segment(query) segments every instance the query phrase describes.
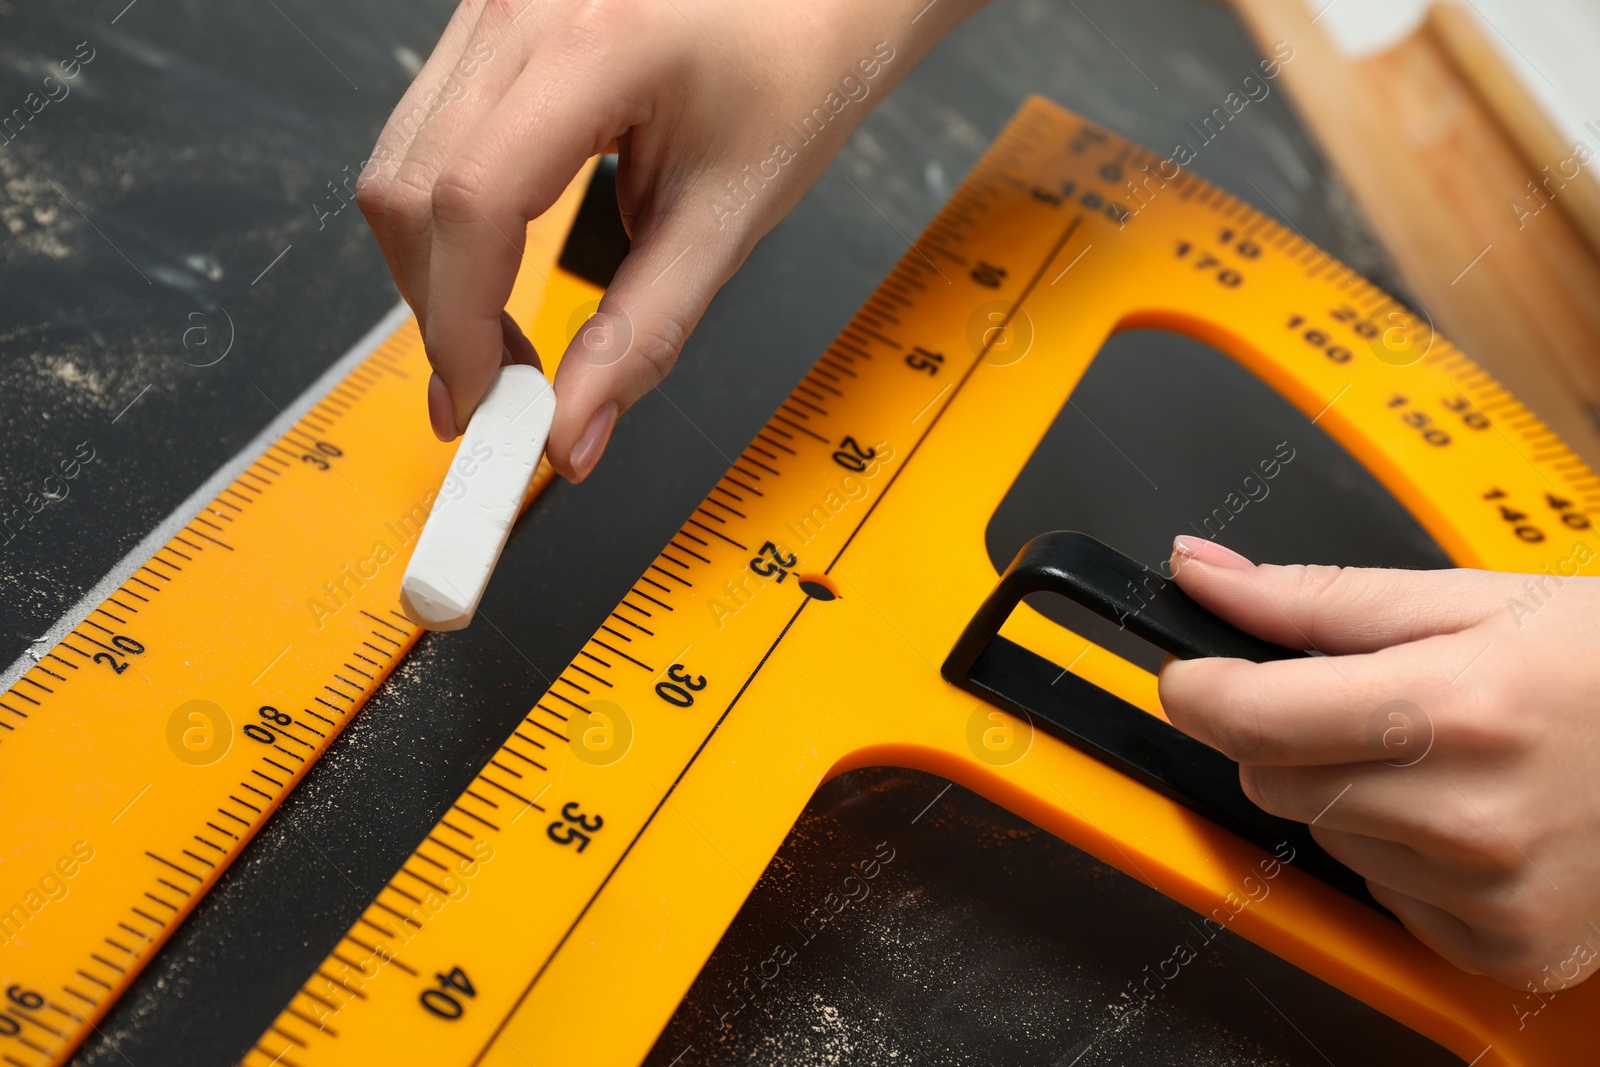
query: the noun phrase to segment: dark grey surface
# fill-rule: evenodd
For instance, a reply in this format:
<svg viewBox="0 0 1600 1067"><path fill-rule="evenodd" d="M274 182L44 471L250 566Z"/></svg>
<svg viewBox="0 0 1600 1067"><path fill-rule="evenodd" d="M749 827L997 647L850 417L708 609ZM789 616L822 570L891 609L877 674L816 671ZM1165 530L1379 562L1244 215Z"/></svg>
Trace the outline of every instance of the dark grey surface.
<svg viewBox="0 0 1600 1067"><path fill-rule="evenodd" d="M0 110L16 105L84 39L97 53L64 100L48 105L0 155L0 499L8 510L81 440L93 441L98 459L0 551L0 659L9 660L373 322L396 298L380 259L353 208L319 224L316 212L347 164L353 171L449 12L445 2L279 0L222 6L154 0L28 5L0 0ZM715 302L669 384L621 421L606 461L586 486L553 488L516 532L482 611L499 626L426 637L137 982L76 1059L83 1064L227 1063L242 1053L617 599L904 249L902 236L922 227L1028 92L1041 92L1153 147L1167 149L1255 68L1256 54L1223 8L1194 0L998 1L949 40L871 117L828 173ZM1070 1061L1102 1019L1088 1002L1049 1001L1052 974L1100 969L1091 982L1121 984L1155 906L1116 888L1095 899L1106 935L1081 957L1046 931L1030 959L1043 970L1020 976L1007 956L942 955L932 940L921 962L870 953L810 974L820 991L860 989L850 1043L811 1046L812 1004L768 1012L761 1029L779 1039L755 1060L880 1063L868 1035L923 1033L919 1062L948 1038L944 1062ZM1387 275L1350 208L1274 91L1203 149L1193 168L1239 195L1285 212L1308 236L1384 284ZM1043 834L1007 834L1006 861L985 868L969 842L917 869L939 916L960 915L968 945L1001 943L1015 928L1017 882L1027 878L1037 908L1084 908L1083 881L1115 886L1118 877ZM1278 560L1312 550L1324 562L1427 562L1411 530L1394 534L1364 511L1372 496L1324 477L1317 492L1351 493L1307 524L1269 502L1240 520L1239 543ZM1019 524L1080 525L1148 557L1174 520L1127 484L1127 472L1101 458L1055 475L1060 459L1042 460L1054 502L1076 502L1070 524L1024 508ZM1245 1019L1213 1047L1207 1018L1180 1013L1150 1019L1177 1063L1204 1046L1229 1063L1244 1041L1291 1062L1321 1062ZM833 794L786 850L784 863L821 872L854 860L815 821L851 819L851 841L872 838L889 808L843 803ZM1182 399L1216 414L1247 454L1270 433L1225 375L1197 375ZM1079 399L1095 421L1163 424L1161 407L1118 412L1121 397L1148 384L1148 367ZM972 1018L1010 1019L1027 1045L963 1036L928 1021L957 995ZM1415 1062L1370 1013L1340 1030L1374 1035L1360 1062ZM1177 469L1226 481L1239 457L1190 449ZM1052 1026L1037 1028L1009 1007L1053 1004ZM718 956L749 960L743 917ZM899 986L914 973L920 983L948 982L944 1001ZM1089 875L1053 890L1046 873L1071 868ZM973 833L1009 825L992 811L969 821ZM1081 1062L1156 1062L1121 1059L1111 1043ZM222 363L204 369L228 335L226 309L235 345ZM1081 449L1067 426L1051 439ZM751 908L773 907L764 888Z"/></svg>
<svg viewBox="0 0 1600 1067"><path fill-rule="evenodd" d="M1202 925L1192 912L962 788L917 771L874 767L837 778L820 790L648 1057L647 1067L701 1067L708 1064L894 1065L1037 1064L1058 1067L1280 1067L1297 1064L1443 1066L1461 1061L1244 940Z"/></svg>
<svg viewBox="0 0 1600 1067"><path fill-rule="evenodd" d="M1214 537L1258 562L1413 568L1450 566L1448 557L1384 488L1322 430L1231 358L1192 338L1155 330L1132 330L1111 337L1079 384L1070 407L1058 418L990 521L986 541L996 570L1003 570L1027 541L1047 529L1074 529L1090 534L1157 570L1168 559L1174 534ZM1164 654L1092 612L1064 598L1038 594L1027 602L1047 615L1151 671L1159 670ZM1262 478L1262 462L1277 471L1272 478Z"/></svg>

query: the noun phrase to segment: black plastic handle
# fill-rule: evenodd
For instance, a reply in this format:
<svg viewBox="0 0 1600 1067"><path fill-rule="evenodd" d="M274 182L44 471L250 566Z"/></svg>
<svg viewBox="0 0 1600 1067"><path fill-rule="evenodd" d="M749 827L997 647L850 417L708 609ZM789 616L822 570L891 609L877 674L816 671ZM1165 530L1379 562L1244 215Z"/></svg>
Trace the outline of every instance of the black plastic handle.
<svg viewBox="0 0 1600 1067"><path fill-rule="evenodd" d="M1307 653L1262 641L1213 616L1165 577L1085 534L1063 531L1041 535L1026 544L964 630L940 671L945 680L1016 716L1038 722L1053 735L1267 851L1282 855L1285 844L1294 851L1292 864L1379 911L1362 878L1332 858L1312 838L1306 826L1265 813L1247 798L1239 783L1238 764L1167 723L998 634L1018 603L1034 592L1053 592L1070 598L1179 658L1226 656L1259 662L1304 657Z"/></svg>

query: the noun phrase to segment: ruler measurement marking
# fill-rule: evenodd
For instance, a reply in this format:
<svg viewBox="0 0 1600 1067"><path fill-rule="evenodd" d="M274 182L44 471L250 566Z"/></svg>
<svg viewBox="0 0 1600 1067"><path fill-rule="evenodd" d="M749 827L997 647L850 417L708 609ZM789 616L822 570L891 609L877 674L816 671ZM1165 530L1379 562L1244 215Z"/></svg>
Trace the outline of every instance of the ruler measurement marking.
<svg viewBox="0 0 1600 1067"><path fill-rule="evenodd" d="M514 756L543 771L548 772L549 768L543 764L517 751L511 744L509 738L501 750ZM546 747L541 744L527 737L518 730L513 732L512 737L534 745L542 750Z"/></svg>
<svg viewBox="0 0 1600 1067"><path fill-rule="evenodd" d="M308 1047L306 1043L288 1032L275 1022L269 1029L272 1032L276 1033L295 1044L303 1048ZM281 1054L277 1059L278 1062L282 1062Z"/></svg>
<svg viewBox="0 0 1600 1067"><path fill-rule="evenodd" d="M655 564L651 564L649 569L661 574L687 587L691 586L691 583ZM664 552L657 556L685 570L689 570L689 565ZM647 581L665 594L670 592L670 588L646 576L642 576L641 580Z"/></svg>
<svg viewBox="0 0 1600 1067"><path fill-rule="evenodd" d="M360 613L370 619L401 634L403 636L408 638L414 636L414 633L406 630L361 608Z"/></svg>
<svg viewBox="0 0 1600 1067"><path fill-rule="evenodd" d="M852 329L867 337L889 346L896 350L903 350L904 345L875 330L862 326L847 326L843 332L848 335ZM872 358L870 354L864 353L865 358ZM961 262L965 262L964 258Z"/></svg>
<svg viewBox="0 0 1600 1067"><path fill-rule="evenodd" d="M586 649L580 649L578 655L585 656L606 668L610 668L614 665L600 658L596 655L587 651Z"/></svg>
<svg viewBox="0 0 1600 1067"><path fill-rule="evenodd" d="M367 995L362 991L350 986L343 980L336 980L330 977L319 967L312 977L321 977L332 986L337 986L343 989L357 999L362 1000L368 1000ZM305 992L305 986L301 990Z"/></svg>
<svg viewBox="0 0 1600 1067"><path fill-rule="evenodd" d="M547 726L527 716L524 721L551 734L565 743L570 743L570 739Z"/></svg>
<svg viewBox="0 0 1600 1067"><path fill-rule="evenodd" d="M495 767L520 780L526 776L522 773L517 771L512 768L500 763L496 759L491 757L487 765ZM502 746L502 752L506 748ZM484 772L487 781L486 773Z"/></svg>
<svg viewBox="0 0 1600 1067"><path fill-rule="evenodd" d="M741 455L741 460L763 470L776 477L781 476L778 470L758 460L752 458L748 455L749 451L761 451L753 448ZM823 415L829 414L824 410L808 404ZM762 454L765 454L776 461L776 456L762 451Z"/></svg>
<svg viewBox="0 0 1600 1067"><path fill-rule="evenodd" d="M473 857L462 851L435 837L430 833L424 840L433 843L459 857L470 862L476 862Z"/></svg>
<svg viewBox="0 0 1600 1067"><path fill-rule="evenodd" d="M825 417L829 415L828 411L820 406L798 397L791 397L794 403L810 409L817 414Z"/></svg>
<svg viewBox="0 0 1600 1067"><path fill-rule="evenodd" d="M688 547L677 543L676 536L669 544L680 551L708 565L712 563L712 560ZM692 538L693 535L687 534L681 530L677 536ZM706 542L700 542L703 546Z"/></svg>
<svg viewBox="0 0 1600 1067"><path fill-rule="evenodd" d="M576 709L587 713L587 709L562 694L550 689L546 691L546 695L571 705ZM564 722L568 721L567 717L548 708L544 708L542 704L536 704L535 707L545 711Z"/></svg>
<svg viewBox="0 0 1600 1067"><path fill-rule="evenodd" d="M110 992L113 987L99 978L79 968L75 973L95 984L100 986Z"/></svg>
<svg viewBox="0 0 1600 1067"><path fill-rule="evenodd" d="M458 804L451 804L451 810L457 811L466 816L498 832L500 828L494 824L462 807ZM464 835L470 838L473 835Z"/></svg>
<svg viewBox="0 0 1600 1067"><path fill-rule="evenodd" d="M232 546L224 542L201 531L191 530L185 529L189 532L193 533L197 536L218 546L230 551L234 550Z"/></svg>
<svg viewBox="0 0 1600 1067"><path fill-rule="evenodd" d="M676 610L668 604L646 593L635 588L629 591L632 595L636 595L668 611ZM647 616L650 613L646 612Z"/></svg>
<svg viewBox="0 0 1600 1067"><path fill-rule="evenodd" d="M395 966L415 978L419 972L400 961L394 953L383 954L375 946L369 945L353 937L346 935L347 940L373 955L385 956L389 964ZM434 886L437 891L448 895L448 891L442 887Z"/></svg>
<svg viewBox="0 0 1600 1067"><path fill-rule="evenodd" d="M47 694L53 694L54 690L33 679L25 673L18 681L26 681ZM30 674L32 669L37 669L37 667L30 669Z"/></svg>
<svg viewBox="0 0 1600 1067"><path fill-rule="evenodd" d="M31 1024L59 1038L65 1036L63 1032L29 1015L20 1008L13 1006L5 1009L5 1015ZM47 1050L33 1046L43 1053Z"/></svg>
<svg viewBox="0 0 1600 1067"><path fill-rule="evenodd" d="M181 850L183 854L197 861L214 870L216 867L216 863L202 857L188 849L185 848Z"/></svg>
<svg viewBox="0 0 1600 1067"><path fill-rule="evenodd" d="M780 421L798 431L807 435L824 444L832 444L829 440L809 428L800 425L782 416L774 416L774 421Z"/></svg>
<svg viewBox="0 0 1600 1067"><path fill-rule="evenodd" d="M775 448L792 456L799 456L796 451L783 443L772 439L766 436L766 430L757 434L756 439L770 445ZM833 390L837 395L842 396L837 390ZM793 435L784 435L789 436L791 440Z"/></svg>
<svg viewBox="0 0 1600 1067"><path fill-rule="evenodd" d="M739 483L737 479L733 479L731 473L725 476L728 480L732 481L742 489L757 496L764 496L765 494L753 486ZM758 476L735 465L730 469L743 475L752 482L761 480Z"/></svg>
<svg viewBox="0 0 1600 1067"><path fill-rule="evenodd" d="M542 812L546 810L543 806L507 787L495 781L486 774L480 774L480 779L520 801L526 806Z"/></svg>
<svg viewBox="0 0 1600 1067"><path fill-rule="evenodd" d="M305 1022L316 1027L321 1031L326 1033L330 1036L335 1038L338 1036L337 1032L295 1008L292 1003L284 1010Z"/></svg>
<svg viewBox="0 0 1600 1067"><path fill-rule="evenodd" d="M70 985L63 983L63 991L83 1001L96 1008L99 1006L99 1002L75 989Z"/></svg>
<svg viewBox="0 0 1600 1067"><path fill-rule="evenodd" d="M746 546L722 533L704 525L697 520L691 519L690 522L704 530L710 535L718 538L733 546L741 551L748 551ZM710 516L708 513L700 512L705 514L719 522L724 521L714 516Z"/></svg>
<svg viewBox="0 0 1600 1067"><path fill-rule="evenodd" d="M335 721L328 718L308 708L302 710L307 714L311 715L331 727L336 726ZM316 700L321 701L320 696ZM333 705L327 705L331 708Z"/></svg>
<svg viewBox="0 0 1600 1067"><path fill-rule="evenodd" d="M612 683L600 676L574 663L569 665L569 669L577 670L584 675L609 688L613 688ZM568 684L580 689L587 694L590 691L579 686L575 683L569 681Z"/></svg>
<svg viewBox="0 0 1600 1067"><path fill-rule="evenodd" d="M190 891L184 889L162 877L158 876L155 880L159 884L167 887L181 894L185 899L192 895ZM174 906L175 911L179 910Z"/></svg>
<svg viewBox="0 0 1600 1067"><path fill-rule="evenodd" d="M592 642L648 671L654 673L654 669L642 661L596 638L591 638ZM609 627L601 627L610 632Z"/></svg>

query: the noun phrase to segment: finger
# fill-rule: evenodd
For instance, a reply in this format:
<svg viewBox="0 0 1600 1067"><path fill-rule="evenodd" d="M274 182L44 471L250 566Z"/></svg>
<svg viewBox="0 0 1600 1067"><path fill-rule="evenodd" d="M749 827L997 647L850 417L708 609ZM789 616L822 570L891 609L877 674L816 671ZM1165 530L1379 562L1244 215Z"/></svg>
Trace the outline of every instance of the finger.
<svg viewBox="0 0 1600 1067"><path fill-rule="evenodd" d="M542 361L532 343L509 312L502 310L501 317L503 353L501 365L520 364L532 366L543 371Z"/></svg>
<svg viewBox="0 0 1600 1067"><path fill-rule="evenodd" d="M358 205L373 231L403 297L411 302L383 209L385 198L411 145L440 96L440 91L461 58L468 39L479 19L472 3L463 1L456 9L430 56L387 120L357 181L356 193Z"/></svg>
<svg viewBox="0 0 1600 1067"><path fill-rule="evenodd" d="M671 211L661 225L640 236L615 276L595 316L579 330L565 352L555 380L558 404L547 453L553 465L567 478L579 482L591 472L603 452L616 417L661 383L674 365L683 345L715 292L737 267L722 248L706 248L696 223L685 217L685 211Z"/></svg>
<svg viewBox="0 0 1600 1067"><path fill-rule="evenodd" d="M525 364L543 371L542 359L509 312L501 311L502 345L501 367L513 364ZM427 395L430 422L441 439L453 435L454 417L449 393L438 373L434 373L430 379Z"/></svg>
<svg viewBox="0 0 1600 1067"><path fill-rule="evenodd" d="M430 118L417 133L384 198L383 211L393 247L425 337L429 308L429 271L432 247L435 189L441 175L507 96L524 67L524 28L514 34L511 23L516 14L507 4L487 4L473 27L459 61L451 68L437 95Z"/></svg>
<svg viewBox="0 0 1600 1067"><path fill-rule="evenodd" d="M1252 803L1275 816L1308 825L1315 835L1333 835L1329 851L1359 873L1416 896L1444 904L1447 896L1438 882L1396 881L1397 876L1379 877L1386 869L1403 870L1410 863L1448 870L1457 890L1477 891L1524 870L1526 861L1506 847L1480 815L1468 809L1443 777L1414 770L1370 763L1319 767L1241 766L1239 784ZM1469 843L1492 843L1492 850L1475 852Z"/></svg>
<svg viewBox="0 0 1600 1067"><path fill-rule="evenodd" d="M1214 541L1186 536L1176 538L1170 567L1180 587L1209 610L1253 634L1282 645L1334 654L1366 652L1432 635L1455 632L1474 625L1504 607L1513 582L1507 576L1472 570L1418 571L1366 568L1255 565Z"/></svg>
<svg viewBox="0 0 1600 1067"><path fill-rule="evenodd" d="M1261 663L1219 658L1169 662L1161 671L1158 688L1161 704L1172 724L1241 763L1277 765L1322 765L1377 761L1409 763L1431 746L1435 728L1428 708L1451 708L1449 673L1481 652L1466 639L1452 635L1415 642L1364 655L1307 658Z"/></svg>
<svg viewBox="0 0 1600 1067"><path fill-rule="evenodd" d="M1313 836L1331 856L1370 882L1440 908L1464 920L1481 918L1485 898L1496 893L1496 884L1504 879L1470 867L1441 862L1404 843L1328 827L1326 819L1312 828Z"/></svg>
<svg viewBox="0 0 1600 1067"><path fill-rule="evenodd" d="M1394 915L1418 940L1438 954L1469 973L1480 974L1487 973L1478 940L1467 923L1444 909L1380 884L1369 881L1368 888L1375 900Z"/></svg>
<svg viewBox="0 0 1600 1067"><path fill-rule="evenodd" d="M576 55L569 39L558 41L530 61L516 83L437 180L432 196L433 226L425 339L429 357L449 394L458 432L492 383L501 355L500 315L520 267L527 221L543 213L559 196L586 160L622 130L646 118L647 87L662 62L643 40L609 38ZM557 421L563 418L558 392Z"/></svg>
<svg viewBox="0 0 1600 1067"><path fill-rule="evenodd" d="M1342 847L1355 848L1346 842L1354 836L1374 843L1364 855L1376 860L1382 850L1377 842L1389 848L1380 858L1396 862L1409 855L1413 860L1478 871L1484 879L1501 873L1443 844L1439 836L1457 808L1446 784L1412 770L1367 763L1316 767L1278 767L1247 765L1240 768L1240 785L1251 802L1271 814L1310 826L1314 834L1336 834ZM1373 878L1375 868L1362 868L1334 854L1365 877ZM1420 886L1386 883L1413 893Z"/></svg>

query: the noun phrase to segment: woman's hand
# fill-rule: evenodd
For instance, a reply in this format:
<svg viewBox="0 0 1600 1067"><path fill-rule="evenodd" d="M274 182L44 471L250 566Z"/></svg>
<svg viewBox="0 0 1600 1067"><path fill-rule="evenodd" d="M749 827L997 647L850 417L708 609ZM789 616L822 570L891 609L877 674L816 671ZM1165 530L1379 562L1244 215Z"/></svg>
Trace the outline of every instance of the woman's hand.
<svg viewBox="0 0 1600 1067"><path fill-rule="evenodd" d="M526 223L550 207L586 160L616 139L619 149L618 198L633 244L590 327L579 331L555 377L558 405L546 455L559 472L576 482L587 475L603 450L617 415L662 381L712 296L832 159L848 134L940 37L981 0L883 0L879 2L750 0L465 0L387 124L356 193L403 295L418 317L435 375L429 387L429 417L439 438L457 437L505 361L538 362L530 344L503 310L519 267Z"/></svg>
<svg viewBox="0 0 1600 1067"><path fill-rule="evenodd" d="M1325 653L1325 657L1261 664L1221 659L1170 662L1161 673L1160 698L1174 725L1239 761L1244 791L1272 814L1306 823L1328 852L1366 878L1374 897L1425 943L1463 968L1524 989L1530 982L1554 991L1589 977L1600 958L1600 634L1600 579L1570 577L1598 554L1583 542L1551 574L1519 575L1462 570L1432 572L1255 565L1213 541L1181 537L1171 561L1178 585L1212 612L1269 641Z"/></svg>

